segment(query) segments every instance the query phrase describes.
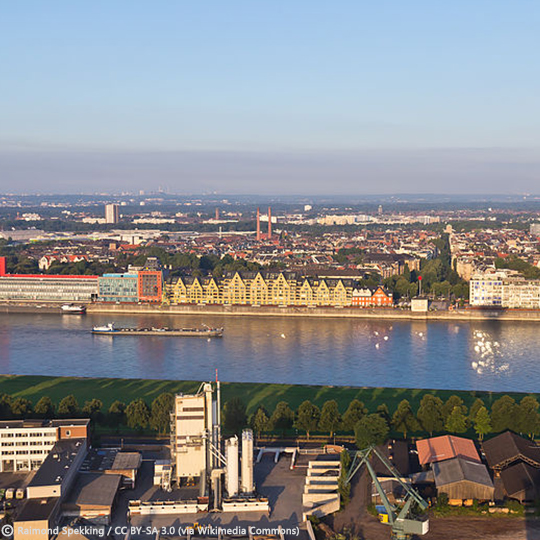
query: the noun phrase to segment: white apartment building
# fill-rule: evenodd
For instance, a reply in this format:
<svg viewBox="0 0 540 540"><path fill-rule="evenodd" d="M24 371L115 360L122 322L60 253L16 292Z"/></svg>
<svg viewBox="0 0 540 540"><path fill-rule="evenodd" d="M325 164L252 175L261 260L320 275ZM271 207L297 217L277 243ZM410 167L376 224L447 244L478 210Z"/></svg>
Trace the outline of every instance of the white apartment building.
<svg viewBox="0 0 540 540"><path fill-rule="evenodd" d="M10 472L35 470L40 467L57 441L75 438L87 438L88 419L75 419L73 420L17 420L0 422L0 472Z"/></svg>
<svg viewBox="0 0 540 540"><path fill-rule="evenodd" d="M524 278L515 276L510 277L506 272L496 272L492 274L480 274L473 276L470 282L470 305L480 307L497 307L519 309L540 309L540 280L528 280Z"/></svg>

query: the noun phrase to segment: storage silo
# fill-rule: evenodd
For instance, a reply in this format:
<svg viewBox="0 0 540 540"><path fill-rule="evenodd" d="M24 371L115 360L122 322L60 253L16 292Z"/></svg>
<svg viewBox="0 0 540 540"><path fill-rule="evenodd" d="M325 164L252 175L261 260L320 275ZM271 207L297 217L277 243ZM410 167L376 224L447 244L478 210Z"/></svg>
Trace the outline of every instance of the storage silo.
<svg viewBox="0 0 540 540"><path fill-rule="evenodd" d="M253 460L253 447L254 443L253 432L251 429L245 429L242 433L242 444L241 467L241 491L246 494L250 494L254 492L254 478L253 469L254 465Z"/></svg>
<svg viewBox="0 0 540 540"><path fill-rule="evenodd" d="M234 497L238 495L239 487L239 458L238 437L236 436L226 440L226 459L227 463L226 470L226 489L229 497Z"/></svg>

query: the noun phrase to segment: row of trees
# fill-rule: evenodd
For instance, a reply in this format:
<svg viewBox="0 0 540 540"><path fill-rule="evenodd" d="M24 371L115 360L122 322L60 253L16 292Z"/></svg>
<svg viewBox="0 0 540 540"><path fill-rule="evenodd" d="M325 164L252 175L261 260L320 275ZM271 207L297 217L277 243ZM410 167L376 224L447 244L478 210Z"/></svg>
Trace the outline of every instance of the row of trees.
<svg viewBox="0 0 540 540"><path fill-rule="evenodd" d="M346 411L342 412L335 400L327 400L320 408L307 399L295 411L284 401L279 402L271 413L261 404L248 418L245 405L240 398L235 397L226 402L223 411L224 428L226 432L238 433L247 426L251 427L258 437L267 432L279 432L283 436L292 429L305 433L308 439L313 432L326 433L332 438L336 433L354 433L360 448L372 443L382 443L392 431L402 434L404 438L411 434L429 434L446 433L461 434L473 429L481 441L486 434L512 430L533 437L540 432L539 403L534 396L524 396L519 403L506 394L494 402L489 410L483 399L477 398L469 409L458 395L452 395L445 402L435 395L425 394L415 412L407 399L402 400L392 413L385 403L380 405L371 413L362 401L355 399L350 402ZM163 435L169 430L170 416L174 403L174 396L170 393L162 393L149 404L139 397L128 404L116 399L106 411L101 400L92 398L81 407L73 395L66 396L56 406L49 397L43 396L35 405L28 399L21 397L13 398L6 394L0 395L0 419L36 418L67 418L88 417L96 423L118 430L123 425L136 430L152 429Z"/></svg>
<svg viewBox="0 0 540 540"><path fill-rule="evenodd" d="M379 405L375 412L370 413L362 401L356 399L351 401L346 411L342 413L335 400L326 401L321 408L306 400L294 412L284 400L278 403L271 414L261 405L248 420L245 406L239 398L234 398L226 403L224 413L226 431L238 432L248 424L258 436L266 432L277 431L283 434L288 430L295 429L304 432L308 438L312 432L326 432L331 438L337 432L355 433L359 446L364 447L371 443L382 443L391 430L402 434L404 438L411 434L428 434L432 436L437 433L461 434L473 429L481 441L486 434L512 430L533 437L540 432L539 402L533 396L524 396L518 404L511 396L505 395L495 401L489 409L481 398L476 399L469 409L459 396L453 395L444 402L439 397L426 393L415 413L408 400L402 400L392 414L384 403Z"/></svg>
<svg viewBox="0 0 540 540"><path fill-rule="evenodd" d="M104 410L102 401L98 399L87 400L81 408L74 395L69 395L63 398L56 406L49 396L44 396L34 405L30 400L21 397L13 398L6 394L0 395L0 418L4 420L36 418L46 419L61 418L89 418L96 423L119 430L120 426L125 425L132 429L140 430L151 429L161 434L167 432L169 428L170 416L174 402L174 396L170 393L163 393L152 401L150 406L142 399L136 399L127 404L119 400L114 401L108 409Z"/></svg>

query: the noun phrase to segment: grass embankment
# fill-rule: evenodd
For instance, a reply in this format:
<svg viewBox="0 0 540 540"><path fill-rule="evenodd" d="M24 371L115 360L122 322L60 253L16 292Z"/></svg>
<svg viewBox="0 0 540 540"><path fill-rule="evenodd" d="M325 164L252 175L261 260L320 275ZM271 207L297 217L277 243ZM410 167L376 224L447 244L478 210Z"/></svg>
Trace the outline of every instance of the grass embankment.
<svg viewBox="0 0 540 540"><path fill-rule="evenodd" d="M413 410L417 409L423 396L428 392L446 401L450 395L457 395L463 399L465 405L469 407L477 397L482 398L488 408L496 400L506 393L518 401L526 394L507 392L493 392L415 389L323 386L259 383L231 383L223 382L222 387L222 404L236 395L246 404L248 414L252 413L261 404L271 413L279 401L287 401L294 411L304 400L309 400L320 407L328 400L335 399L341 411L345 411L351 400L356 399L363 401L370 412L374 412L379 405L386 404L391 412L395 410L401 400L406 399L411 403ZM35 403L43 396L49 396L55 404L68 395L73 394L81 406L88 400L96 398L103 402L103 409L107 410L113 401L118 400L128 403L137 398L142 398L149 404L159 395L164 392L195 393L202 383L195 381L61 377L13 375L0 375L0 392L16 397L23 397ZM540 400L540 394L529 394L534 396Z"/></svg>

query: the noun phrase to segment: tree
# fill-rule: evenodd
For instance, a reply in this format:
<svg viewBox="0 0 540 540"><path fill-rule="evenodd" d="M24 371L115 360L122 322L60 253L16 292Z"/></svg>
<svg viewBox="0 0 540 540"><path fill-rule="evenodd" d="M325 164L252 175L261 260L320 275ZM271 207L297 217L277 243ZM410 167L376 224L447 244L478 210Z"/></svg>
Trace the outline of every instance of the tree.
<svg viewBox="0 0 540 540"><path fill-rule="evenodd" d="M32 402L29 400L21 397L17 397L19 398L14 399L11 405L11 411L13 416L17 418L27 418L31 415L32 411Z"/></svg>
<svg viewBox="0 0 540 540"><path fill-rule="evenodd" d="M42 396L35 405L34 410L35 415L40 418L49 419L54 417L54 405L50 397L46 396Z"/></svg>
<svg viewBox="0 0 540 540"><path fill-rule="evenodd" d="M224 426L227 431L237 434L247 425L246 406L239 397L234 397L226 402L224 408Z"/></svg>
<svg viewBox="0 0 540 540"><path fill-rule="evenodd" d="M291 428L293 424L294 420L294 413L286 401L282 401L277 404L275 409L270 419L270 423L271 429L280 430L283 437L286 430Z"/></svg>
<svg viewBox="0 0 540 540"><path fill-rule="evenodd" d="M411 431L417 431L419 428L419 424L408 401L404 399L399 404L392 418L392 422L393 428L397 431L402 432L405 439L407 438L407 433Z"/></svg>
<svg viewBox="0 0 540 540"><path fill-rule="evenodd" d="M434 432L438 432L442 431L444 427L443 412L443 403L441 399L431 394L426 394L422 399L417 413L417 417L423 429L428 432L432 436Z"/></svg>
<svg viewBox="0 0 540 540"><path fill-rule="evenodd" d="M351 459L350 455L348 451L344 449L340 455L340 460L341 468L340 475L338 479L338 491L340 495L340 502L342 507L346 506L350 500L350 492L351 488L350 483L346 482L349 470Z"/></svg>
<svg viewBox="0 0 540 540"><path fill-rule="evenodd" d="M460 407L463 414L466 415L467 413L467 408L464 406L463 401L459 396L453 395L448 398L448 399L444 404L442 410L445 425L449 417L452 413L455 407Z"/></svg>
<svg viewBox="0 0 540 540"><path fill-rule="evenodd" d="M0 394L0 418L7 419L11 418L11 414L12 414L11 410L12 400L11 396L7 394Z"/></svg>
<svg viewBox="0 0 540 540"><path fill-rule="evenodd" d="M170 393L166 392L161 394L152 401L151 408L151 415L149 423L150 427L155 430L160 434L165 433L170 427L170 415L174 406L174 396Z"/></svg>
<svg viewBox="0 0 540 540"><path fill-rule="evenodd" d="M539 403L533 396L525 396L520 402L519 406L517 406L517 426L520 433L527 433L531 438L540 431L540 414L538 413Z"/></svg>
<svg viewBox="0 0 540 540"><path fill-rule="evenodd" d="M132 401L127 407L125 413L128 427L133 429L142 430L148 426L150 418L150 410L146 402L140 398Z"/></svg>
<svg viewBox="0 0 540 540"><path fill-rule="evenodd" d="M353 432L357 423L366 415L368 411L363 402L357 399L353 399L350 403L349 406L343 416L342 421L343 430Z"/></svg>
<svg viewBox="0 0 540 540"><path fill-rule="evenodd" d="M469 410L469 419L472 424L477 415L479 410L483 407L485 407L485 404L483 400L479 398L477 398L472 405Z"/></svg>
<svg viewBox="0 0 540 540"><path fill-rule="evenodd" d="M515 417L516 411L516 404L514 399L507 395L504 395L493 403L491 411L491 418L492 430L495 434L506 430L515 428L516 421Z"/></svg>
<svg viewBox="0 0 540 540"><path fill-rule="evenodd" d="M446 430L451 433L464 433L467 429L467 419L462 410L461 406L455 406L453 410L446 420L445 427Z"/></svg>
<svg viewBox="0 0 540 540"><path fill-rule="evenodd" d="M310 432L316 430L318 426L320 417L320 411L318 407L313 404L308 400L305 400L298 408L296 421L295 423L295 427L306 432L307 439L309 440Z"/></svg>
<svg viewBox="0 0 540 540"><path fill-rule="evenodd" d="M319 428L320 431L328 431L330 436L333 437L334 433L339 427L341 423L341 414L340 414L337 402L334 400L330 400L325 402L320 413Z"/></svg>
<svg viewBox="0 0 540 540"><path fill-rule="evenodd" d="M107 417L109 425L116 428L118 433L120 425L125 424L126 420L126 404L116 399L111 405L108 410Z"/></svg>
<svg viewBox="0 0 540 540"><path fill-rule="evenodd" d="M372 445L379 445L385 442L389 432L389 427L387 422L377 413L365 416L359 421L355 427L355 438L357 447L362 450Z"/></svg>
<svg viewBox="0 0 540 540"><path fill-rule="evenodd" d="M65 417L76 417L79 413L79 405L74 395L68 395L61 400L58 407L58 415Z"/></svg>
<svg viewBox="0 0 540 540"><path fill-rule="evenodd" d="M386 403L385 403L378 405L376 409L376 413L384 419L389 426L391 423L391 417L389 409Z"/></svg>
<svg viewBox="0 0 540 540"><path fill-rule="evenodd" d="M101 412L103 405L102 401L95 398L86 402L82 410L82 413L87 416L95 422L99 422L102 418L102 414Z"/></svg>
<svg viewBox="0 0 540 540"><path fill-rule="evenodd" d="M270 426L270 420L267 412L265 408L261 404L257 409L250 419L250 426L255 433L257 438L261 438L260 437L261 432L267 431Z"/></svg>
<svg viewBox="0 0 540 540"><path fill-rule="evenodd" d="M489 434L491 431L491 421L489 413L486 407L480 407L477 412L473 422L474 429L479 437L480 441L482 441L485 435Z"/></svg>

